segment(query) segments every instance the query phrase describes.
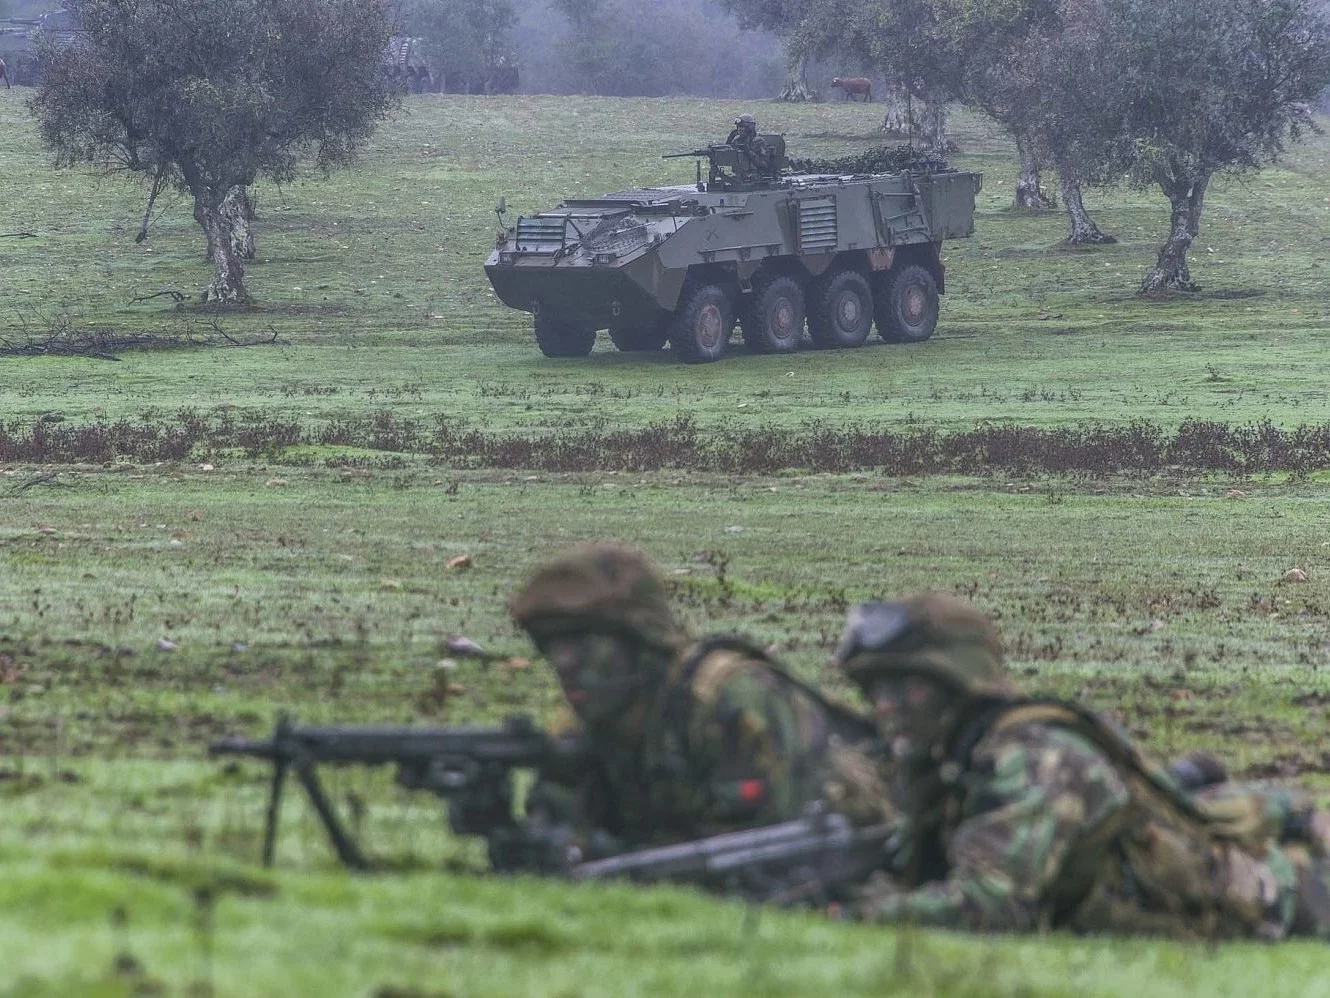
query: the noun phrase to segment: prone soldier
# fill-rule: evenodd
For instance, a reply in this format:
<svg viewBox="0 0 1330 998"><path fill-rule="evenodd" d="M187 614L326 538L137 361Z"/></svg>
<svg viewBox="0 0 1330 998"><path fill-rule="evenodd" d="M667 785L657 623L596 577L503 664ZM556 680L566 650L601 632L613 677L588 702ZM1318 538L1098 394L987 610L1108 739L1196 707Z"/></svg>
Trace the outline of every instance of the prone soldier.
<svg viewBox="0 0 1330 998"><path fill-rule="evenodd" d="M589 760L572 779L544 773L527 797L527 822L489 836L491 862L499 869L540 869L574 854L587 858L799 818L806 804L827 794L834 755L850 753L874 735L872 723L797 681L759 648L735 638L696 639L674 618L663 579L640 551L619 545L597 544L579 548L539 568L510 602L511 612L553 666L572 713L563 723L579 732Z"/></svg>
<svg viewBox="0 0 1330 998"><path fill-rule="evenodd" d="M895 862L897 876L870 885L850 913L864 920L992 931L1029 931L1045 928L1212 938L1330 937L1330 819L1297 791L1220 782L1192 793L1173 774L1141 755L1113 725L1078 705L1023 697L1004 670L999 635L990 621L967 603L942 594L928 594L902 603L869 603L852 611L836 660L868 697L902 783L905 844Z"/></svg>

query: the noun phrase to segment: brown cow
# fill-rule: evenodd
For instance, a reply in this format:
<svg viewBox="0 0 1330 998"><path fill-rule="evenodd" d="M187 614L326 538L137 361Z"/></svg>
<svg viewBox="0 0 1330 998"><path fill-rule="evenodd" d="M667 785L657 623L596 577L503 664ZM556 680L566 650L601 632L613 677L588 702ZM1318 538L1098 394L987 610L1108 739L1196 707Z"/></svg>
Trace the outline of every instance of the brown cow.
<svg viewBox="0 0 1330 998"><path fill-rule="evenodd" d="M871 102L871 82L868 78L859 77L855 78L834 78L830 86L842 89L845 95L845 100L852 101L856 95L862 96L864 102Z"/></svg>

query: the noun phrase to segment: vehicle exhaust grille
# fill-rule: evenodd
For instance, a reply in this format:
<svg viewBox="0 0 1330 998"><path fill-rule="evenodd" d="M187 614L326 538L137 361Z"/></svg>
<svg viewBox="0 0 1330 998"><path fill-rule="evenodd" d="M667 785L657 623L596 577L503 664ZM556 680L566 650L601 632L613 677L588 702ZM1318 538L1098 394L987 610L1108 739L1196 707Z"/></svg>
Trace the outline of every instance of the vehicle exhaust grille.
<svg viewBox="0 0 1330 998"><path fill-rule="evenodd" d="M565 241L565 232L566 220L562 217L523 217L518 219L515 243L517 251L533 253L553 253L563 248Z"/></svg>
<svg viewBox="0 0 1330 998"><path fill-rule="evenodd" d="M812 253L834 251L838 242L836 204L834 197L806 199L799 201L799 247L801 253Z"/></svg>

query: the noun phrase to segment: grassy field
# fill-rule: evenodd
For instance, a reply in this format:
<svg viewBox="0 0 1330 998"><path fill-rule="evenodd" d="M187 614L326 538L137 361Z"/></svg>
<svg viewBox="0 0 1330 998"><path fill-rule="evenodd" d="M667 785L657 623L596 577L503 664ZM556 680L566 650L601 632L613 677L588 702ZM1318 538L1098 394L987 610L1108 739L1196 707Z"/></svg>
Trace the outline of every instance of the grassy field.
<svg viewBox="0 0 1330 998"><path fill-rule="evenodd" d="M1192 263L1203 293L1148 303L1133 294L1168 220L1157 194L1096 194L1090 206L1118 246L1066 250L1063 219L1009 209L1016 162L1007 141L982 119L960 118L958 164L986 172L975 238L947 246L949 289L938 334L926 345L732 359L702 368L615 353L606 342L586 361L550 362L536 353L525 316L497 306L480 272L500 194L520 213L570 195L687 177L688 165L656 157L719 133L742 107L721 101L429 97L411 100L350 173L260 191L259 259L248 272L255 308L221 315L145 295L203 285L202 239L182 202L170 199L146 244L132 243L142 205L132 182L49 170L17 90L0 93L0 165L11 195L0 203L0 239L0 337L14 344L78 329L276 343L121 352L117 359L0 356L0 851L0 994L653 995L663 994L1156 995L1330 995L1330 962L1319 945L1198 947L1060 938L1002 940L848 927L803 914L753 912L679 891L631 891L479 877L477 845L448 837L436 803L394 788L386 773L337 773L331 789L369 801L362 837L393 873L353 878L338 872L310 814L291 799L275 872L256 866L265 783L259 766L210 763L204 745L222 732L261 732L283 708L308 721L464 722L554 710L558 692L504 612L504 598L538 559L578 539L617 537L641 544L663 563L684 616L696 630L742 630L775 647L802 675L849 694L823 667L848 604L931 587L965 593L1000 621L1020 681L1112 711L1155 753L1215 747L1245 776L1282 776L1329 795L1330 537L1325 241L1330 238L1330 139L1297 148L1283 166L1212 191ZM873 107L749 107L798 154L836 155L877 143ZM482 643L493 659L450 661L442 642L459 633Z"/></svg>

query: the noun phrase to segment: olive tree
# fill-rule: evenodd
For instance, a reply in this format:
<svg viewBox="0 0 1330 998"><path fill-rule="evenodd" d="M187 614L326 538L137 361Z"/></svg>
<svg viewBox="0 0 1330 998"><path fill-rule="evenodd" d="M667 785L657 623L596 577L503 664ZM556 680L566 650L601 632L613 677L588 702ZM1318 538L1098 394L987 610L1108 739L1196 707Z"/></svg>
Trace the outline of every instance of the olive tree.
<svg viewBox="0 0 1330 998"><path fill-rule="evenodd" d="M1043 71L1050 49L1055 49L1062 33L1077 19L1077 0L884 0L864 4L869 13L864 29L871 58L880 65L894 64L897 77L915 94L932 94L936 105L954 101L983 111L1006 127L1014 139L1019 163L1014 202L1017 207L1044 210L1053 207L1041 183L1040 162L1051 159L1058 170L1065 206L1071 221L1069 243L1114 241L1099 230L1083 207L1078 173L1051 153L1041 134L1042 121L1037 113L1050 89Z"/></svg>
<svg viewBox="0 0 1330 998"><path fill-rule="evenodd" d="M934 54L926 64L955 100L979 109L1005 125L1015 141L1021 172L1016 176L1016 208L1051 209L1041 185L1037 142L1031 123L1023 113L1031 101L1028 92L1041 84L1028 71L1028 54L1037 50L1032 41L1056 32L1061 18L1060 0L991 0L980 5L968 0L890 0L895 4L913 4L932 27L922 41Z"/></svg>
<svg viewBox="0 0 1330 998"><path fill-rule="evenodd" d="M807 81L807 69L812 60L837 55L847 56L860 63L865 63L866 55L861 28L865 10L859 0L720 0L722 7L734 15L741 29L768 31L780 38L785 51L789 80L784 95L785 99L800 101L812 98L814 94Z"/></svg>
<svg viewBox="0 0 1330 998"><path fill-rule="evenodd" d="M1215 175L1248 173L1275 161L1291 141L1315 126L1310 112L1317 95L1330 80L1330 23L1317 0L1076 0L1076 23L1050 52L1043 74L1046 86L1039 114L1040 128L1055 152L1091 183L1112 184L1124 179L1138 188L1158 187L1170 201L1170 230L1141 286L1142 293L1194 289L1186 254L1199 229L1205 196Z"/></svg>
<svg viewBox="0 0 1330 998"><path fill-rule="evenodd" d="M884 127L889 131L907 130L933 148L945 148L946 105L958 102L982 109L1009 127L1015 137L1022 167L1016 190L1016 204L1029 207L1049 207L1041 197L1034 138L1016 112L1022 107L1029 74L1012 73L1024 40L1058 18L1059 0L865 0L722 0L739 17L740 23L767 28L783 36L792 52L822 56L837 54L855 60L887 83L888 112ZM901 115L901 94L909 101L910 109Z"/></svg>
<svg viewBox="0 0 1330 998"><path fill-rule="evenodd" d="M302 160L323 171L350 160L397 101L380 64L394 23L386 0L69 0L84 29L68 43L44 42L42 82L30 101L43 139L59 166L82 164L147 176L150 202L168 184L190 195L217 272L203 294L206 301L248 303L241 250L245 234L236 230L249 216L244 190L261 175L281 182L293 178Z"/></svg>

